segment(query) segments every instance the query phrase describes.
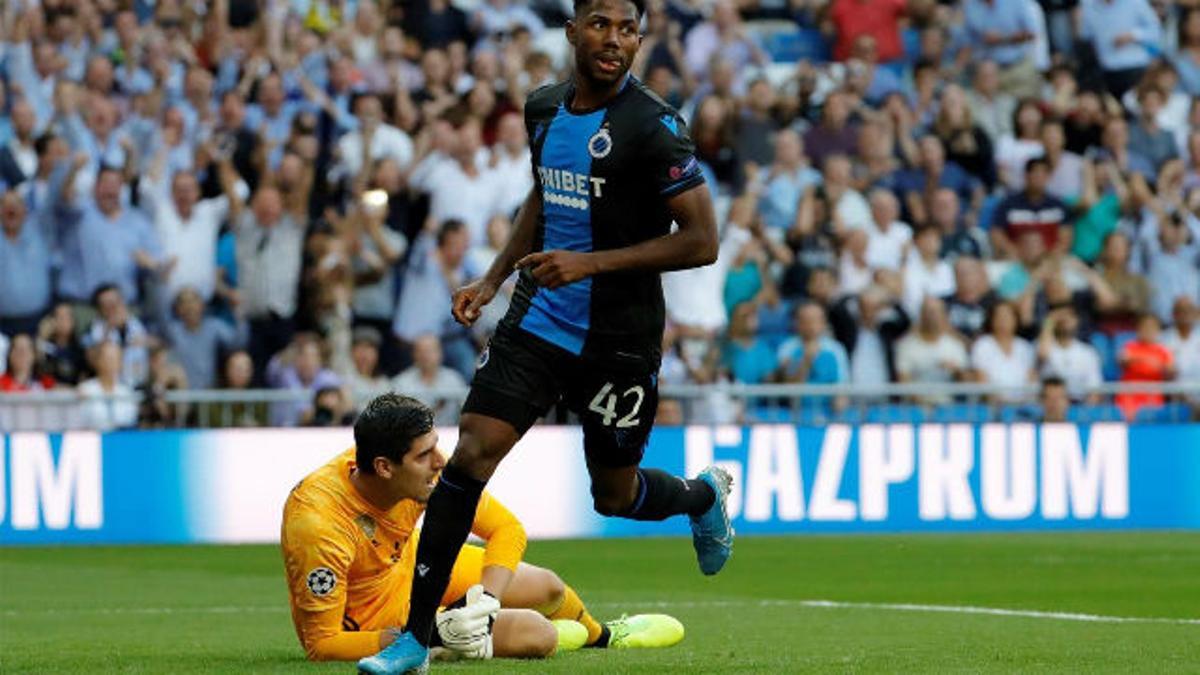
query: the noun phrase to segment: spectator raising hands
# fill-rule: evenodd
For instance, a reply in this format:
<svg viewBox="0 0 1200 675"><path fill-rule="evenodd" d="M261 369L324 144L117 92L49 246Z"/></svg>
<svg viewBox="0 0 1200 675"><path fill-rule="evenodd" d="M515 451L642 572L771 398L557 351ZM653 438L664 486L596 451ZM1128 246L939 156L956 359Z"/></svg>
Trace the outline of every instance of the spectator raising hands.
<svg viewBox="0 0 1200 675"><path fill-rule="evenodd" d="M487 0L466 11L451 2L144 2L7 2L0 17L0 340L11 391L77 387L87 395L78 417L100 428L119 428L140 422L222 425L336 423L387 386L441 392L465 385L511 301L515 275L496 282L496 299L468 329L449 314L451 294L486 270L522 232L520 210L568 192L586 214L617 191L583 195L589 168L645 146L652 130L679 140L680 163L664 171L705 177L722 242L715 264L663 275L664 314L677 334L664 345L663 379L683 384L789 382L863 385L970 382L994 388L997 408L1033 403L1026 386L1043 377L1047 419L1065 418L1069 403L1105 405L1112 398L1094 393L1104 379L1196 381L1195 308L1200 302L1200 102L1200 11L1133 0L1074 4L1017 0L758 0L710 4L649 0L628 88L645 88L682 115L644 121L645 136L620 136L609 123L581 138L570 180L548 173L547 128L585 118L569 106L537 125L524 116L530 93L566 78L574 57L559 28L572 10L564 3ZM175 405L176 390L223 388L237 398L264 385L298 390L297 404ZM663 398L664 414L732 423L741 413L724 393L696 400ZM454 422L459 400L443 392L432 400L443 423ZM1118 400L1129 414L1167 398L1129 395ZM831 412L844 401L805 401L805 408ZM951 401L932 390L917 397L922 403ZM626 246L594 233L589 245Z"/></svg>

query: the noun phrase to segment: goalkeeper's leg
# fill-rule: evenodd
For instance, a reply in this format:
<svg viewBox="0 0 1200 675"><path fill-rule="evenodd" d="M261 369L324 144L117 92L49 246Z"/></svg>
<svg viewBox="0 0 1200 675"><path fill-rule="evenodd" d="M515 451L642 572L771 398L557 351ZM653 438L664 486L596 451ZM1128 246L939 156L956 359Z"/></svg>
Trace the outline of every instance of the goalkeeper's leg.
<svg viewBox="0 0 1200 675"><path fill-rule="evenodd" d="M504 608L529 608L552 622L559 650L577 649L581 647L640 648L669 647L684 639L684 626L672 617L660 614L628 615L606 623L599 622L592 616L575 590L563 582L557 574L551 570L521 562L501 600ZM464 572L482 563L482 551L467 546L459 563L465 558L477 559L475 566L463 565ZM499 633L494 633L495 656L502 656ZM474 583L468 573L461 574L462 581ZM544 630L535 623L528 626L531 631ZM545 637L535 633L528 639L539 641Z"/></svg>
<svg viewBox="0 0 1200 675"><path fill-rule="evenodd" d="M551 622L536 611L525 609L501 609L493 629L493 640L494 656L498 658L543 658L553 655L557 648L558 634Z"/></svg>
<svg viewBox="0 0 1200 675"><path fill-rule="evenodd" d="M587 631L587 638L584 644L590 646L606 646L608 629L590 614L574 589L564 583L558 575L551 570L521 562L501 601L504 607L527 608L535 610L550 620L568 620L580 622Z"/></svg>

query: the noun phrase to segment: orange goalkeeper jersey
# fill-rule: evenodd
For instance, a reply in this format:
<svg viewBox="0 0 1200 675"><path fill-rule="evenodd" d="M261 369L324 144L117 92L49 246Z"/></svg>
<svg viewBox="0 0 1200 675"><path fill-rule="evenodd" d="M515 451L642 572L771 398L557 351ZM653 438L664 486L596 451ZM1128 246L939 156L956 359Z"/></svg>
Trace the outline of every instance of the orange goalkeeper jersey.
<svg viewBox="0 0 1200 675"><path fill-rule="evenodd" d="M355 659L378 652L381 629L402 626L407 618L411 578L416 552L416 524L426 507L412 500L403 500L386 513L366 502L349 481L355 462L355 452L351 448L306 477L291 492L284 507L281 540L293 619L300 641L311 659ZM515 570L524 553L526 542L524 528L511 512L487 492L483 493L471 531L486 541L483 566L496 565Z"/></svg>

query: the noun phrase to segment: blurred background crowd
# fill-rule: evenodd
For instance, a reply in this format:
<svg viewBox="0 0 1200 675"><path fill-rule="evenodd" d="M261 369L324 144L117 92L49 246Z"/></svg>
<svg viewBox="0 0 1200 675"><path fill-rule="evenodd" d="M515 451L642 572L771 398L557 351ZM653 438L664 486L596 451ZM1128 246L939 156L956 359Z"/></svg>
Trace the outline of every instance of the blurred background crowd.
<svg viewBox="0 0 1200 675"><path fill-rule="evenodd" d="M1135 0L649 0L635 75L684 114L716 204L723 241L717 264L663 276L669 325L663 342L662 384L763 383L850 384L862 394L743 405L719 393L689 403L689 420L718 422L816 415L834 419L897 406L907 418L946 408L962 419L979 412L936 386L974 381L990 385L985 415L1041 415L1055 420L1076 409L1131 420L1190 414L1188 397L1145 392L1103 396L1091 390L1105 381L1200 382L1200 3ZM428 399L448 422L458 411L450 392L469 383L477 356L506 307L513 280L473 330L456 325L448 312L451 290L485 269L507 238L515 210L533 185L521 108L528 92L569 73L570 53L561 28L573 10L567 0L6 0L0 28L0 392L75 391L81 402L69 412L94 428L196 424L254 425L341 424L371 396L393 388ZM219 415L168 401L171 390L251 390L267 388L307 392L297 403L223 405ZM3 427L54 423L17 405L7 405ZM931 385L903 398L882 394L890 382ZM665 396L659 419L679 423L684 405Z"/></svg>

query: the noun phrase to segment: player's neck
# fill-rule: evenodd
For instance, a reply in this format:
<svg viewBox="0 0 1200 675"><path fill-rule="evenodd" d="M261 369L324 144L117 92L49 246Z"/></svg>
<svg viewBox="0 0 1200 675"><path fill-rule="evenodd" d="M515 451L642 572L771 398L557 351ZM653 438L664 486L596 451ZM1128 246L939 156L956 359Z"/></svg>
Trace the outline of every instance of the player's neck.
<svg viewBox="0 0 1200 675"><path fill-rule="evenodd" d="M573 78L574 93L567 105L572 112L585 112L595 110L607 104L619 94L631 75L627 74L617 81L610 84L597 83L576 73Z"/></svg>
<svg viewBox="0 0 1200 675"><path fill-rule="evenodd" d="M388 511L396 505L400 500L387 492L382 486L355 468L350 474L349 480L356 491L367 503L381 511Z"/></svg>

